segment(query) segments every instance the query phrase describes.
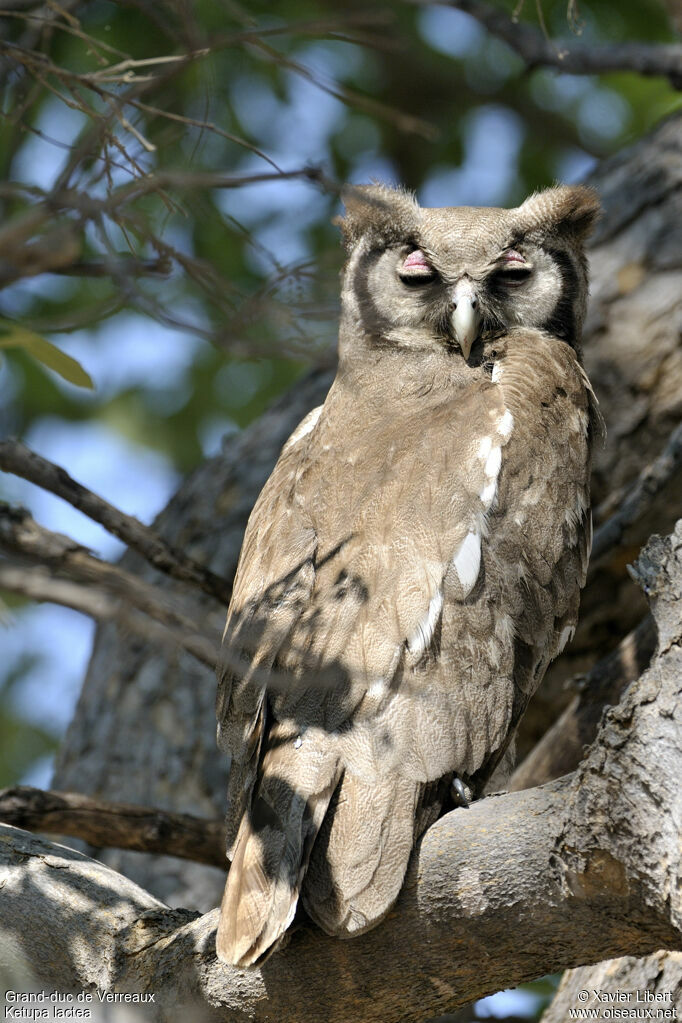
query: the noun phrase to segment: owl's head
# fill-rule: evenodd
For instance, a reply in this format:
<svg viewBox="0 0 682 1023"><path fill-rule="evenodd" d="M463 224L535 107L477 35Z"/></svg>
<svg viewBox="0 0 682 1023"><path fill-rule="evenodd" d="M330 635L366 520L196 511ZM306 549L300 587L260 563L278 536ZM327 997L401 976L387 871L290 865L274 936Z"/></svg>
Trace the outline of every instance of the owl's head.
<svg viewBox="0 0 682 1023"><path fill-rule="evenodd" d="M476 341L514 326L541 328L577 348L585 312L588 289L584 242L600 209L596 194L590 188L559 186L533 195L515 209L461 207L422 208L409 193L379 185L348 188L344 194L346 214L339 222L348 256L344 274L341 355L349 344L385 345L422 350L437 347L459 349L467 360Z"/></svg>

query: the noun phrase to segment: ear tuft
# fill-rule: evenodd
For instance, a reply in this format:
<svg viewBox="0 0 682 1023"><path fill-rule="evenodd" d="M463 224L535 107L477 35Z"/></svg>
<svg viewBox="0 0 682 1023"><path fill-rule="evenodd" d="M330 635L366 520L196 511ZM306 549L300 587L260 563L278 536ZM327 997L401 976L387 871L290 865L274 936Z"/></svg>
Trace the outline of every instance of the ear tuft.
<svg viewBox="0 0 682 1023"><path fill-rule="evenodd" d="M599 197L595 190L587 186L580 185L571 187L565 186L557 189L561 194L560 207L563 207L563 213L558 220L560 224L570 228L577 233L581 240L588 237L601 213L601 207Z"/></svg>
<svg viewBox="0 0 682 1023"><path fill-rule="evenodd" d="M404 190L377 183L369 185L348 185L341 191L346 215L334 218L333 223L341 229L343 242L347 251L351 251L363 236L368 236L371 243L389 244L400 241L416 231L419 217L419 207L412 194Z"/></svg>
<svg viewBox="0 0 682 1023"><path fill-rule="evenodd" d="M599 198L595 190L586 186L557 186L532 195L523 203L518 212L528 225L528 229L548 229L570 231L581 241L585 240L591 231L601 211Z"/></svg>

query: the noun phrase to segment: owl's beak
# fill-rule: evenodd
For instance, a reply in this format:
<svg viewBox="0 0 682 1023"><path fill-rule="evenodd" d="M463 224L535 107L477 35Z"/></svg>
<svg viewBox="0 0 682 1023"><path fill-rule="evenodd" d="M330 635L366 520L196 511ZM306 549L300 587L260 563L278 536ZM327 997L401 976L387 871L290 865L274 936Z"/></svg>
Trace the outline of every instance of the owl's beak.
<svg viewBox="0 0 682 1023"><path fill-rule="evenodd" d="M481 315L475 289L472 282L467 279L462 279L455 286L452 293L452 324L455 337L460 346L465 359L468 359L472 346L478 335L481 322Z"/></svg>

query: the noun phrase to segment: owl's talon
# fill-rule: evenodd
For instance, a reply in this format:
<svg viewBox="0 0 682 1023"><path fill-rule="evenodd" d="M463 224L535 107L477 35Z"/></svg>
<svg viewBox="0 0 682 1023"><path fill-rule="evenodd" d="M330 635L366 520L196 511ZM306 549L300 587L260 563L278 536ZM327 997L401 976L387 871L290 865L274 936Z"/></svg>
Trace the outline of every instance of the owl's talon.
<svg viewBox="0 0 682 1023"><path fill-rule="evenodd" d="M472 798L471 790L466 786L458 776L454 776L451 783L451 795L456 807L468 808Z"/></svg>

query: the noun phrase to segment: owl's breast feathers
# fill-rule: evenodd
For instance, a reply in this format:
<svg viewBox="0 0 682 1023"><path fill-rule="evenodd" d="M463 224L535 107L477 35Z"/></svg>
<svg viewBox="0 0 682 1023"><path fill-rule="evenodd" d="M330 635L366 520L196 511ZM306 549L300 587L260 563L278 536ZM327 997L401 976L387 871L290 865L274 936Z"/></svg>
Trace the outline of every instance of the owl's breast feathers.
<svg viewBox="0 0 682 1023"><path fill-rule="evenodd" d="M597 404L573 349L539 331L518 328L491 345L492 377L445 353L418 381L402 374L373 375L368 384L340 373L323 407L306 418L286 446L249 520L226 629L218 702L219 744L232 754L228 817L230 847L241 817L245 817L234 854L244 859L249 841L271 842L276 884L268 883L261 856L226 893L221 954L243 963L254 962L285 928L268 929L273 914L290 921L306 869L310 872L303 891L306 907L326 930L356 934L382 917L399 889L415 831L430 821L421 811L431 784L455 771L483 782L504 752L516 722L547 667L572 634L590 547L589 462ZM363 838L363 806L391 824ZM383 855L388 847L395 850L394 864ZM287 852L272 837L283 833ZM348 838L355 806L355 834Z"/></svg>

